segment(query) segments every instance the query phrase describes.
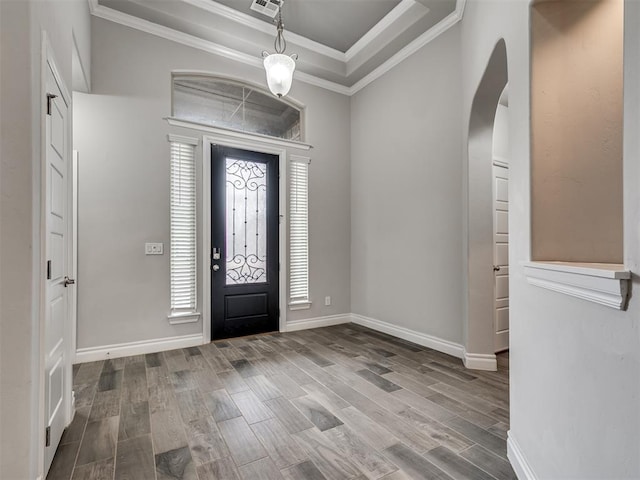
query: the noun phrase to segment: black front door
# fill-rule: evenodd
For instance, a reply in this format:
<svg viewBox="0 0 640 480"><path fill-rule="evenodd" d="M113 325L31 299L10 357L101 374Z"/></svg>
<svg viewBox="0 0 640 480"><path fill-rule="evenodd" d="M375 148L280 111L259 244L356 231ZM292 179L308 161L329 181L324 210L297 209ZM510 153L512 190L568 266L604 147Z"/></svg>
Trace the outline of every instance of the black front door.
<svg viewBox="0 0 640 480"><path fill-rule="evenodd" d="M278 246L279 240L278 178L278 156L212 145L212 206L211 236L212 316L212 339L228 338L278 330L279 270Z"/></svg>

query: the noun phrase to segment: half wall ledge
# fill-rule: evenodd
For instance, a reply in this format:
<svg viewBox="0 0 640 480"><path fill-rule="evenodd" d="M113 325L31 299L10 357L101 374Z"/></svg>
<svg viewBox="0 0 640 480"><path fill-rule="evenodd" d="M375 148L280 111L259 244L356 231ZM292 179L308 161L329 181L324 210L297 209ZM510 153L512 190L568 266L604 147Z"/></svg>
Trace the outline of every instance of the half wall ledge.
<svg viewBox="0 0 640 480"><path fill-rule="evenodd" d="M529 284L620 310L625 309L629 290L628 286L631 276L631 272L625 269L623 264L614 264L556 262L523 262L524 273Z"/></svg>

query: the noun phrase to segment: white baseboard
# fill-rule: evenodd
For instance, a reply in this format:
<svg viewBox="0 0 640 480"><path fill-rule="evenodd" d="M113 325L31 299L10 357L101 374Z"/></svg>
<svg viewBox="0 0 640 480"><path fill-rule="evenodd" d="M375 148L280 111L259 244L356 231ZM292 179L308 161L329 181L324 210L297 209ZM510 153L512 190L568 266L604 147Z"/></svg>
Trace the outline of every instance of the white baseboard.
<svg viewBox="0 0 640 480"><path fill-rule="evenodd" d="M538 477L536 476L526 459L519 445L512 435L511 431L508 432L507 447L507 456L516 475L519 480L537 480Z"/></svg>
<svg viewBox="0 0 640 480"><path fill-rule="evenodd" d="M288 321L284 331L289 332L303 330L349 323L352 321L350 314L340 314L338 315L326 316L307 319Z"/></svg>
<svg viewBox="0 0 640 480"><path fill-rule="evenodd" d="M496 355L475 354L467 353L462 345L446 340L386 322L356 314L339 314L335 315L297 320L287 322L284 331L289 332L349 323L355 323L432 349L462 359L466 367L470 369L495 371L497 367ZM75 363L81 363L163 351L200 345L204 343L202 334L172 337L94 347L81 348L76 351Z"/></svg>
<svg viewBox="0 0 640 480"><path fill-rule="evenodd" d="M353 323L360 325L397 337L404 339L425 347L463 359L464 357L464 348L462 345L399 326L386 322L355 314L351 314L351 318Z"/></svg>
<svg viewBox="0 0 640 480"><path fill-rule="evenodd" d="M76 412L76 393L73 389L71 392L71 410L69 422L67 426L68 427L72 422L75 416Z"/></svg>
<svg viewBox="0 0 640 480"><path fill-rule="evenodd" d="M479 370L492 371L497 371L497 358L495 354L477 354L469 353L465 351L463 359L464 364L467 369Z"/></svg>
<svg viewBox="0 0 640 480"><path fill-rule="evenodd" d="M117 358L127 356L144 354L201 345L203 344L203 336L201 333L190 335L164 338L110 345L77 349L75 363L80 363L103 360L110 358Z"/></svg>

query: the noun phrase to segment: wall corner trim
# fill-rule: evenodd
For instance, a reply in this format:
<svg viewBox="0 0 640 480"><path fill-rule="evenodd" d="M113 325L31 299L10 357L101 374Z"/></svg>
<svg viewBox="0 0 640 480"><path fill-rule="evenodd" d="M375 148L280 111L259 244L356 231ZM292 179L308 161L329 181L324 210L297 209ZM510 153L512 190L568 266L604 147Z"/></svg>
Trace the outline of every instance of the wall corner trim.
<svg viewBox="0 0 640 480"><path fill-rule="evenodd" d="M342 314L297 320L287 321L284 332L290 332L309 329L343 324L351 322L351 314Z"/></svg>
<svg viewBox="0 0 640 480"><path fill-rule="evenodd" d="M464 347L459 344L423 333L383 321L356 314L351 314L352 322L405 340L448 354L461 359L464 358Z"/></svg>
<svg viewBox="0 0 640 480"><path fill-rule="evenodd" d="M81 348L77 349L76 354L75 363L80 363L104 360L112 358L118 358L126 356L154 353L173 349L184 348L201 345L204 343L202 333L197 334L163 338L101 346Z"/></svg>
<svg viewBox="0 0 640 480"><path fill-rule="evenodd" d="M529 284L620 310L626 307L628 292L628 285L631 274L630 270L625 270L623 265L613 264L594 264L559 262L523 262L524 273Z"/></svg>
<svg viewBox="0 0 640 480"><path fill-rule="evenodd" d="M467 369L489 371L497 371L497 358L495 354L476 354L467 352L465 348L463 360L464 364Z"/></svg>
<svg viewBox="0 0 640 480"><path fill-rule="evenodd" d="M521 448L515 439L511 431L508 432L507 447L507 456L516 475L519 480L537 480L538 478L534 473L525 456Z"/></svg>

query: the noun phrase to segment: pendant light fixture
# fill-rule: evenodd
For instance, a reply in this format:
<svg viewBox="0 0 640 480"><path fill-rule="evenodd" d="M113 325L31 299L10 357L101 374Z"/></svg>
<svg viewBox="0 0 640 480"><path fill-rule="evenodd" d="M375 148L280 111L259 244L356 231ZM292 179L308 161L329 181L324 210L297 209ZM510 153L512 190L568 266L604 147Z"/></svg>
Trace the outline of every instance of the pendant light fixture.
<svg viewBox="0 0 640 480"><path fill-rule="evenodd" d="M278 11L277 26L277 35L274 44L275 53L269 54L266 50L262 53L264 66L266 73L267 81L270 91L279 98L286 95L289 91L291 87L294 72L298 55L294 54L290 56L285 55L286 46L286 42L284 38L284 26L282 20L282 5L285 1L281 0Z"/></svg>

